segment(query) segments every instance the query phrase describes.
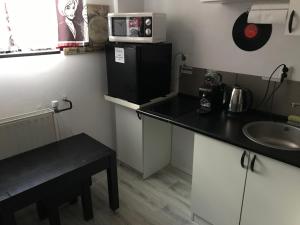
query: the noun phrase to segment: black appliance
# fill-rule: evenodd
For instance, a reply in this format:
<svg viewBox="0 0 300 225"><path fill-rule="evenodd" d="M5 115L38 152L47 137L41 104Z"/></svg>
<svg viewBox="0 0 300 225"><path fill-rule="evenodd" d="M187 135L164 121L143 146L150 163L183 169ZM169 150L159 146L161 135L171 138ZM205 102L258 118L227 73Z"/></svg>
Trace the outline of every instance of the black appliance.
<svg viewBox="0 0 300 225"><path fill-rule="evenodd" d="M209 71L205 76L205 78L203 86L199 88L200 106L198 110L199 113L204 114L208 113L212 111L223 109L227 103L227 89L226 85L222 83L222 76L219 74L213 71Z"/></svg>
<svg viewBox="0 0 300 225"><path fill-rule="evenodd" d="M172 49L172 44L167 43L149 44L142 44L122 43L108 42L105 47L107 66L108 90L108 95L113 97L122 99L140 105L150 101L155 98L164 96L170 93L171 75Z"/></svg>

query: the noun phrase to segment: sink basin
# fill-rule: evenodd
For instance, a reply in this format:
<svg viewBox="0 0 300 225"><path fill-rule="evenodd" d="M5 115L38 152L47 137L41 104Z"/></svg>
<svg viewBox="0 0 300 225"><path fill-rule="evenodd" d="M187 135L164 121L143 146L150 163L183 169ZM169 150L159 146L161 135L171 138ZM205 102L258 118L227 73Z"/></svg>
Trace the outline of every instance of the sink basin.
<svg viewBox="0 0 300 225"><path fill-rule="evenodd" d="M244 135L251 140L266 147L270 147L275 149L291 151L300 151L300 129L287 124L283 123L268 121L259 121L253 122L248 124L244 126L243 131Z"/></svg>

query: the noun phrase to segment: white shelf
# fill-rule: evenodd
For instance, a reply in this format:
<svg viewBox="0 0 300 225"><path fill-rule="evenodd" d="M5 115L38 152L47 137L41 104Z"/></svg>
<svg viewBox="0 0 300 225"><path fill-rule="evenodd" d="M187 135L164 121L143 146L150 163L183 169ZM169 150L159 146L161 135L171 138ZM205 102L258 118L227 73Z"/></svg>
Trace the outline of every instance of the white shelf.
<svg viewBox="0 0 300 225"><path fill-rule="evenodd" d="M104 95L105 100L106 100L115 104L123 106L127 108L129 108L135 110L139 109L142 106L129 102L128 101L113 97L106 95Z"/></svg>
<svg viewBox="0 0 300 225"><path fill-rule="evenodd" d="M113 97L106 95L104 95L105 100L106 100L115 104L120 105L124 107L129 108L135 110L137 110L143 107L159 102L164 101L173 97L177 95L177 93L173 92L163 97L156 98L147 103L146 103L142 105L135 104L125 100Z"/></svg>

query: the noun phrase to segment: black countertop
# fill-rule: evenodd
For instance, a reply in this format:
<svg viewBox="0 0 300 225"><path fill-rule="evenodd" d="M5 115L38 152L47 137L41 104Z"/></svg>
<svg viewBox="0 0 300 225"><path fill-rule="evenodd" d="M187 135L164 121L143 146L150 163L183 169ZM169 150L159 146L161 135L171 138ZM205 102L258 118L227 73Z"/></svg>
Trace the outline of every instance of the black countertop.
<svg viewBox="0 0 300 225"><path fill-rule="evenodd" d="M197 109L199 106L199 102L198 98L184 95L180 95L163 102L157 103L140 109L136 112L164 121L169 122L173 124L213 138L223 141L253 152L293 165L300 168L300 151L285 151L269 148L258 144L250 140L243 134L242 129L244 125L250 122L257 121L273 120L282 122L286 122L287 118L280 116L273 116L272 119L270 115L256 111L252 111L241 114L230 114L225 111L213 112L205 115L197 113Z"/></svg>

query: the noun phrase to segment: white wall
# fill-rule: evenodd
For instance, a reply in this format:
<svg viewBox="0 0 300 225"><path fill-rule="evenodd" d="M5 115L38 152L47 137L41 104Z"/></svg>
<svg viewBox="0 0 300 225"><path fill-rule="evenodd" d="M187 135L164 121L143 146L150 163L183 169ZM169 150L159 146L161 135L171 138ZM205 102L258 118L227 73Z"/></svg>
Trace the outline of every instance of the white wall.
<svg viewBox="0 0 300 225"><path fill-rule="evenodd" d="M86 0L87 4L100 4L109 5L111 13L112 12L114 11L114 0Z"/></svg>
<svg viewBox="0 0 300 225"><path fill-rule="evenodd" d="M63 137L83 132L87 133L110 147L114 147L114 124L113 109L111 105L105 101L103 96L106 92L106 63L104 53L95 53L91 54L73 56L53 55L0 59L0 118L33 111L42 108L49 107L51 100L60 99L65 95L74 102L74 109L58 115L59 126Z"/></svg>
<svg viewBox="0 0 300 225"><path fill-rule="evenodd" d="M245 52L236 47L232 39L232 31L233 25L237 17L243 12L249 9L250 3L219 4L203 3L198 0L145 0L145 11L154 11L167 13L168 19L168 40L174 44L174 52L184 51L190 57L189 61L192 66L203 68L208 68L237 73L268 76L278 64L284 63L295 68L291 79L300 81L300 65L299 61L300 55L300 37L292 37L284 36L284 26L277 25L273 27L273 33L269 42L260 50L253 52Z"/></svg>
<svg viewBox="0 0 300 225"><path fill-rule="evenodd" d="M126 12L143 12L144 10L144 0L114 0L114 6L115 12L121 12L119 13Z"/></svg>
<svg viewBox="0 0 300 225"><path fill-rule="evenodd" d="M107 145L113 148L115 147L115 132L114 111L112 105L104 100L103 95L107 92L106 71L106 62L104 52L73 56L55 55L50 55L0 59L0 118L28 112L41 108L49 107L51 100L60 99L65 95L74 102L74 109L58 115L58 119L63 138L78 133L85 132L95 138ZM87 3L109 4L112 10L113 6L112 0L97 0L91 1Z"/></svg>

